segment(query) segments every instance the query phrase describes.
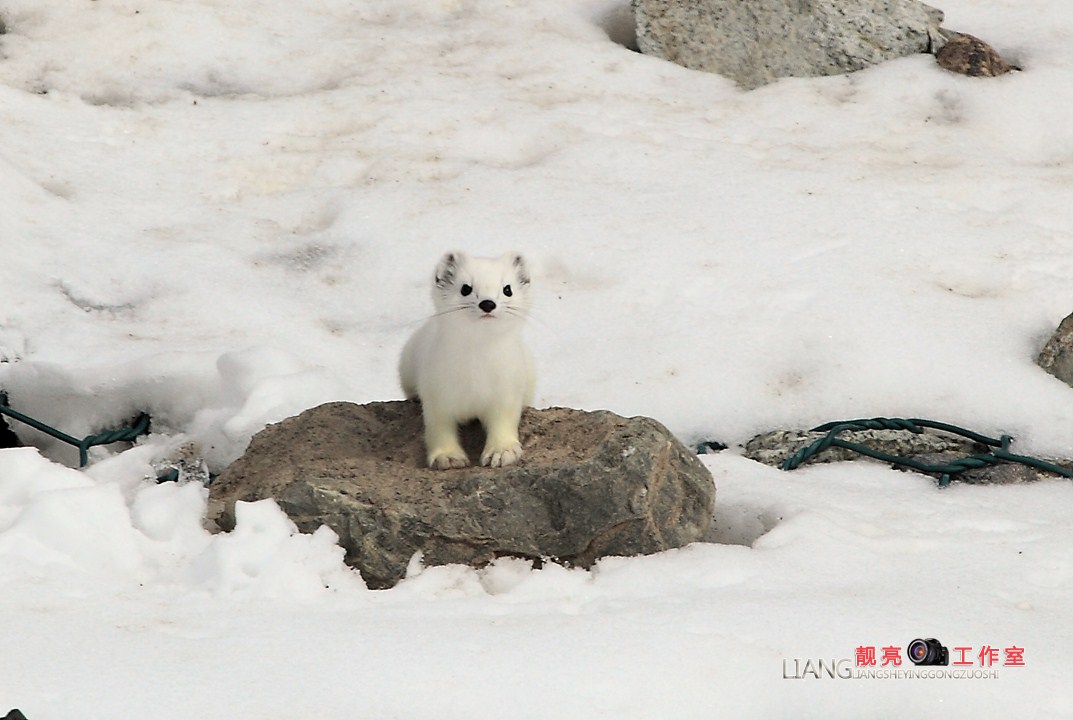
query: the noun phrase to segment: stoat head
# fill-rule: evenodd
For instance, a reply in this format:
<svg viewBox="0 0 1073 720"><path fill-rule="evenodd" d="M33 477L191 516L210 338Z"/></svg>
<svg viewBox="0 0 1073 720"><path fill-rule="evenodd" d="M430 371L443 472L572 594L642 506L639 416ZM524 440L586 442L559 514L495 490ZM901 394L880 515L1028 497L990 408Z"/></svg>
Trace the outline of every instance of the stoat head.
<svg viewBox="0 0 1073 720"><path fill-rule="evenodd" d="M525 260L520 254L512 252L496 258L474 258L460 252L449 252L442 257L436 268L432 293L438 317L452 321L475 321L492 326L510 325L523 321L528 311L530 290L530 277Z"/></svg>

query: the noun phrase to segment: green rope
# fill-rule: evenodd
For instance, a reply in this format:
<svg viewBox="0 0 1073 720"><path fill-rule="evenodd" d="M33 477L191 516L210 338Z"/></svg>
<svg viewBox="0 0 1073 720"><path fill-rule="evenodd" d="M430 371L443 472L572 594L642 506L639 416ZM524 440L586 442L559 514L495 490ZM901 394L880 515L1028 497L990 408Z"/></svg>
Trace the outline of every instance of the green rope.
<svg viewBox="0 0 1073 720"><path fill-rule="evenodd" d="M81 438L76 438L33 418L15 410L8 405L8 395L0 390L0 415L6 415L14 419L79 449L80 467L85 467L88 463L88 447L103 445L121 441L133 441L139 437L149 433L150 417L143 413L135 419L132 426L106 431Z"/></svg>
<svg viewBox="0 0 1073 720"><path fill-rule="evenodd" d="M940 475L939 487L948 487L952 476L967 471L996 465L1002 462L1015 462L1073 479L1073 471L1038 458L1010 453L1009 448L1012 437L1004 435L997 439L945 423L921 419L872 418L828 423L814 428L810 432L823 432L827 434L796 452L782 464L782 470L793 470L819 453L831 447L841 447L901 467L909 468L923 473ZM878 430L899 430L920 434L925 428L937 430L961 436L980 444L993 448L989 451L976 454L944 463L931 463L884 453L838 437L839 433L847 431Z"/></svg>

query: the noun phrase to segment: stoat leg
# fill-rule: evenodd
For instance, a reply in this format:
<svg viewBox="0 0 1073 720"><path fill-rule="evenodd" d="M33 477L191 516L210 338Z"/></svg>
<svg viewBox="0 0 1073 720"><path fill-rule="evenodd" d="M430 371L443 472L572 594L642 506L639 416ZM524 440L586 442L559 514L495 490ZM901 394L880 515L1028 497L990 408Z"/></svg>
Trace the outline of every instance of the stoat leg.
<svg viewBox="0 0 1073 720"><path fill-rule="evenodd" d="M518 427L521 413L519 409L518 410L496 411L480 419L486 431L487 438L485 446L481 456L481 464L485 466L502 467L510 465L518 461L522 457L523 452L518 433Z"/></svg>
<svg viewBox="0 0 1073 720"><path fill-rule="evenodd" d="M428 464L431 468L438 469L461 468L469 465L469 460L459 442L457 423L450 419L425 415L425 437L427 452Z"/></svg>

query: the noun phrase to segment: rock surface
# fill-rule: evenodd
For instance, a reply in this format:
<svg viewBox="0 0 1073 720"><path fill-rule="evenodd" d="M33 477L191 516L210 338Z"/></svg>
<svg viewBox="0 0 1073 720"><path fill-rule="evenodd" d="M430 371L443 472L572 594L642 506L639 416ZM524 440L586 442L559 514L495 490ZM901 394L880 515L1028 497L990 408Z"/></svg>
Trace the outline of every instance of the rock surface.
<svg viewBox="0 0 1073 720"><path fill-rule="evenodd" d="M952 457L969 455L978 452L986 451L986 446L977 445L968 440L928 431L919 434L895 430L864 430L843 432L839 436L843 439L895 456L910 457L946 455ZM778 467L799 450L826 435L822 432L783 430L758 435L745 444L744 457L769 465ZM861 459L861 455L848 449L832 446L814 458L814 462L834 462Z"/></svg>
<svg viewBox="0 0 1073 720"><path fill-rule="evenodd" d="M1073 313L1064 319L1041 351L1037 359L1037 364L1049 373L1073 388Z"/></svg>
<svg viewBox="0 0 1073 720"><path fill-rule="evenodd" d="M942 41L938 31L943 12L915 0L672 0L633 0L639 50L693 69L718 73L730 78L746 89L753 89L782 77L814 77L852 72L894 58L930 51L933 40Z"/></svg>
<svg viewBox="0 0 1073 720"><path fill-rule="evenodd" d="M987 43L972 35L961 33L952 33L951 36L936 54L936 60L941 67L950 71L974 77L994 77L1018 68L1005 60Z"/></svg>
<svg viewBox="0 0 1073 720"><path fill-rule="evenodd" d="M409 561L419 551L426 565L462 563L480 566L502 555L551 560L587 567L601 556L649 554L703 539L714 511L715 488L711 475L695 456L654 420L558 408L525 411L520 428L525 454L519 464L495 469L479 467L440 471L425 468L420 405L415 401L364 404L328 403L267 428L254 437L246 453L210 486L211 497L224 507L218 523L226 530L234 525L234 503L272 497L303 531L310 532L325 523L338 534L349 564L358 569L371 588L391 587L404 576ZM477 424L463 429L463 446L477 458L484 435Z"/></svg>

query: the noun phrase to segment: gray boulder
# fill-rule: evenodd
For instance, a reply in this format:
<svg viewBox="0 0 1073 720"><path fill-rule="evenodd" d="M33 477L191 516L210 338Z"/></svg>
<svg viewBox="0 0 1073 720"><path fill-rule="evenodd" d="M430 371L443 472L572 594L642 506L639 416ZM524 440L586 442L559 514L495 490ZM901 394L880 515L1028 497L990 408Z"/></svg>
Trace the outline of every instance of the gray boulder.
<svg viewBox="0 0 1073 720"><path fill-rule="evenodd" d="M783 77L815 77L853 72L896 57L929 52L933 41L943 42L938 30L943 12L915 0L633 0L639 50L693 69L723 74L749 90Z"/></svg>
<svg viewBox="0 0 1073 720"><path fill-rule="evenodd" d="M588 568L601 556L649 554L703 539L714 512L715 486L708 469L658 422L647 418L623 418L608 412L585 412L561 408L526 410L519 430L526 453L519 464L501 468L429 469L424 466L420 404L414 400L371 404L329 403L269 427L254 437L247 451L210 486L211 496L223 510L218 522L224 530L234 527L234 502L272 498L307 533L325 523L338 534L349 564L359 570L371 588L391 587L402 578L413 555L421 551L425 565L460 563L480 566L500 556L547 559ZM463 445L472 457L478 457L483 439L479 425L463 428Z"/></svg>

